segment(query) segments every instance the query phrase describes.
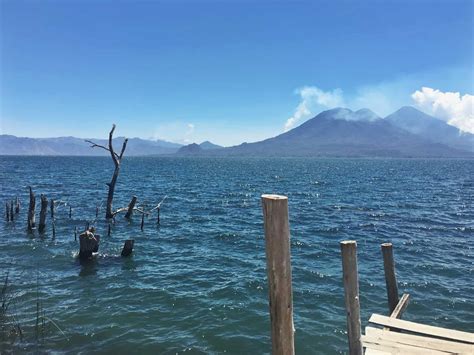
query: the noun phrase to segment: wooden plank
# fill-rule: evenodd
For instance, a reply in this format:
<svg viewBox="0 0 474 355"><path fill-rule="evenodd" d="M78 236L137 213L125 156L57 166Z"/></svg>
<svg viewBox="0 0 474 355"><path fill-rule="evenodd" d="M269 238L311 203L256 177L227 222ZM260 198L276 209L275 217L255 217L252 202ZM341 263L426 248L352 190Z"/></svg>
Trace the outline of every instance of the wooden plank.
<svg viewBox="0 0 474 355"><path fill-rule="evenodd" d="M390 355L390 352L386 351L379 350L368 348L365 351L365 355Z"/></svg>
<svg viewBox="0 0 474 355"><path fill-rule="evenodd" d="M293 307L292 294L292 279L290 249L290 239L288 209L288 198L285 196L273 195L262 195L266 249L267 270L269 289L269 299L271 326L272 355L291 355L295 353L294 344Z"/></svg>
<svg viewBox="0 0 474 355"><path fill-rule="evenodd" d="M448 339L454 340L471 344L474 344L474 334L466 332L431 326L403 320L388 317L376 314L373 314L368 321L371 323L378 324L384 326L426 335L431 336Z"/></svg>
<svg viewBox="0 0 474 355"><path fill-rule="evenodd" d="M367 349L371 349L388 352L391 354L400 354L423 355L427 354L434 355L443 355L454 354L453 352L449 352L441 351L402 344L382 339L375 338L364 335L362 337L362 341L364 345Z"/></svg>
<svg viewBox="0 0 474 355"><path fill-rule="evenodd" d="M403 313L408 305L410 297L410 295L408 294L403 294L394 310L390 316L392 318L400 319L401 318ZM390 327L384 327L384 330L389 331L390 331Z"/></svg>
<svg viewBox="0 0 474 355"><path fill-rule="evenodd" d="M359 290L357 258L357 245L355 241L340 241L342 260L343 278L345 298L345 302L347 323L347 332L349 344L349 355L359 355L363 354L361 339L361 326L360 313Z"/></svg>
<svg viewBox="0 0 474 355"><path fill-rule="evenodd" d="M459 354L474 354L474 345L444 340L436 338L428 337L396 332L389 332L376 328L370 327L366 327L366 335L372 338L377 338L406 345L421 347L423 348L449 352Z"/></svg>
<svg viewBox="0 0 474 355"><path fill-rule="evenodd" d="M407 307L410 299L410 295L408 294L403 294L393 312L391 313L390 318L393 318L400 319L403 313Z"/></svg>

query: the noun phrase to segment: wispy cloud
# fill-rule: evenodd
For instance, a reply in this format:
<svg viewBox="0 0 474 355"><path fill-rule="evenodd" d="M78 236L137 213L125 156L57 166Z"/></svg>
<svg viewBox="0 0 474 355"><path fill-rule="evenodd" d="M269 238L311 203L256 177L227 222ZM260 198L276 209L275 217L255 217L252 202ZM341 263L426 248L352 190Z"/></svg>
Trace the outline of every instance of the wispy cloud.
<svg viewBox="0 0 474 355"><path fill-rule="evenodd" d="M422 87L421 89L414 92L411 96L417 106L422 110L434 116L446 121L447 123L460 129L465 132L474 133L474 96L469 94L461 95L460 92L443 92L439 90L427 87Z"/></svg>
<svg viewBox="0 0 474 355"><path fill-rule="evenodd" d="M343 97L343 93L341 89L337 89L330 91L324 91L314 86L306 86L295 91L301 96L301 100L294 113L286 122L284 128L285 132L295 127L295 125L303 120L310 118L314 113L322 110L344 105Z"/></svg>
<svg viewBox="0 0 474 355"><path fill-rule="evenodd" d="M183 141L186 143L192 143L195 127L196 126L192 123L188 123L186 127L187 127L185 132L184 135Z"/></svg>

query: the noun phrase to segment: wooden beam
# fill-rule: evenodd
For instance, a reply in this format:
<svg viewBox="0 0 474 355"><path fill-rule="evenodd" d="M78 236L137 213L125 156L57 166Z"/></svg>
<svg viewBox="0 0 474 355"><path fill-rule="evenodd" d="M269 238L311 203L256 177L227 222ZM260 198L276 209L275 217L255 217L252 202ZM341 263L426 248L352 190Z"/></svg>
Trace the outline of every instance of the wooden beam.
<svg viewBox="0 0 474 355"><path fill-rule="evenodd" d="M372 349L380 351L384 351L391 354L395 354L426 355L443 355L454 354L451 352L447 352L430 349L422 348L421 347L403 344L386 340L383 338L377 338L364 335L362 339L367 350L368 349Z"/></svg>
<svg viewBox="0 0 474 355"><path fill-rule="evenodd" d="M366 335L371 339L376 339L413 346L429 349L450 352L460 354L474 354L474 345L470 344L467 344L430 337L397 332L387 332L377 328L370 327L366 327Z"/></svg>
<svg viewBox="0 0 474 355"><path fill-rule="evenodd" d="M384 269L386 284L388 302L389 314L393 312L397 305L399 300L398 292L398 288L395 271L395 266L394 262L393 253L392 243L381 243L382 256L383 254Z"/></svg>
<svg viewBox="0 0 474 355"><path fill-rule="evenodd" d="M271 325L272 354L277 355L290 355L295 354L294 343L293 307L292 294L292 279L290 253L290 239L288 209L288 199L286 196L272 195L262 195L266 249L267 270L269 291L269 301Z"/></svg>
<svg viewBox="0 0 474 355"><path fill-rule="evenodd" d="M359 355L363 354L361 338L361 327L360 312L359 289L357 259L357 243L354 241L343 241L340 243L342 259L343 278L345 298L345 302L347 321L347 331L349 346L349 355Z"/></svg>
<svg viewBox="0 0 474 355"><path fill-rule="evenodd" d="M401 319L402 316L409 303L410 297L410 295L408 294L403 294L394 310L391 314L390 317L392 318Z"/></svg>
<svg viewBox="0 0 474 355"><path fill-rule="evenodd" d="M437 327L417 323L393 318L388 317L376 314L373 314L369 320L370 323L372 323L396 329L417 333L439 338L448 339L471 344L474 344L474 333L471 333L460 331Z"/></svg>

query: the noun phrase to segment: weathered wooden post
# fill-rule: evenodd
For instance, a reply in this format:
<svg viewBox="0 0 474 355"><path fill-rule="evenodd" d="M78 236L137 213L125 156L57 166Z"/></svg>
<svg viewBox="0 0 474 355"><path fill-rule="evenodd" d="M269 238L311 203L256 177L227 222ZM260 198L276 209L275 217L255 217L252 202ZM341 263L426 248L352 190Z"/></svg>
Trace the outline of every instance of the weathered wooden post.
<svg viewBox="0 0 474 355"><path fill-rule="evenodd" d="M28 218L27 222L28 224L28 232L32 232L35 227L35 203L36 203L34 191L33 193L31 186L29 186L29 195L30 199L29 203Z"/></svg>
<svg viewBox="0 0 474 355"><path fill-rule="evenodd" d="M52 238L55 239L56 234L55 223L53 219L52 226Z"/></svg>
<svg viewBox="0 0 474 355"><path fill-rule="evenodd" d="M55 208L54 203L55 205L55 203L54 199L51 199L50 203L50 207L51 219L54 220Z"/></svg>
<svg viewBox="0 0 474 355"><path fill-rule="evenodd" d="M107 234L110 238L111 234L111 225L109 221L108 226L108 232Z"/></svg>
<svg viewBox="0 0 474 355"><path fill-rule="evenodd" d="M10 219L13 223L14 219L14 202L15 201L11 200L10 209Z"/></svg>
<svg viewBox="0 0 474 355"><path fill-rule="evenodd" d="M357 243L354 241L343 241L340 243L342 259L343 279L345 295L345 302L347 321L347 330L349 345L349 355L362 355L363 351L361 339L361 327L360 312L359 289L357 259Z"/></svg>
<svg viewBox="0 0 474 355"><path fill-rule="evenodd" d="M77 240L77 226L75 226L74 229L74 238L76 242Z"/></svg>
<svg viewBox="0 0 474 355"><path fill-rule="evenodd" d="M157 224L160 225L160 207L158 207L157 210Z"/></svg>
<svg viewBox="0 0 474 355"><path fill-rule="evenodd" d="M6 218L6 221L9 222L10 220L10 210L8 202L6 202L6 216L5 214Z"/></svg>
<svg viewBox="0 0 474 355"><path fill-rule="evenodd" d="M293 313L292 288L292 280L290 250L290 238L288 212L288 198L285 196L273 195L262 195L266 249L267 270L269 290L269 301L271 325L272 354L294 354L294 336Z"/></svg>
<svg viewBox="0 0 474 355"><path fill-rule="evenodd" d="M125 218L129 219L131 218L133 214L133 210L135 206L137 199L137 197L135 196L133 196L128 206L128 208L127 212L125 216Z"/></svg>
<svg viewBox="0 0 474 355"><path fill-rule="evenodd" d="M69 210L69 217L71 220L72 214L72 208L70 205Z"/></svg>
<svg viewBox="0 0 474 355"><path fill-rule="evenodd" d="M144 217L145 213L142 213L141 226L141 231L145 230L144 229Z"/></svg>
<svg viewBox="0 0 474 355"><path fill-rule="evenodd" d="M15 212L17 215L20 211L20 202L18 197L16 197L16 201Z"/></svg>
<svg viewBox="0 0 474 355"><path fill-rule="evenodd" d="M124 244L124 246L122 250L121 255L122 257L126 257L130 255L132 255L131 254L133 250L134 244L134 240L126 240Z"/></svg>
<svg viewBox="0 0 474 355"><path fill-rule="evenodd" d="M42 193L40 197L41 203L40 216L39 227L38 229L39 233L43 233L45 229L46 223L46 218L48 205L48 201L45 195L43 194Z"/></svg>
<svg viewBox="0 0 474 355"><path fill-rule="evenodd" d="M394 260L393 256L393 252L392 243L382 243L381 247L383 258L387 293L389 313L390 315L395 309L399 301L398 287L396 277Z"/></svg>

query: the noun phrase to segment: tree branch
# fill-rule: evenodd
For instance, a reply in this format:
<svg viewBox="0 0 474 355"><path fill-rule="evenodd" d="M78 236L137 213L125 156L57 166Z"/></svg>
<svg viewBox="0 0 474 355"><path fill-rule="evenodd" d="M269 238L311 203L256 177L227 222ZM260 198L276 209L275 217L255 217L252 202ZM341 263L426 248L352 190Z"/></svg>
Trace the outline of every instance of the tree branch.
<svg viewBox="0 0 474 355"><path fill-rule="evenodd" d="M111 131L109 133L108 149L111 154L111 156L116 167L117 166L119 165L119 158L115 152L113 148L112 142L113 138L113 133L116 127L115 123L114 125L113 123Z"/></svg>
<svg viewBox="0 0 474 355"><path fill-rule="evenodd" d="M126 138L123 143L121 151L118 159L119 159L120 162L122 158L128 142L128 138Z"/></svg>
<svg viewBox="0 0 474 355"><path fill-rule="evenodd" d="M149 211L149 213L150 213L155 210L161 208L161 206L167 197L166 195L156 206Z"/></svg>
<svg viewBox="0 0 474 355"><path fill-rule="evenodd" d="M91 144L91 148L97 147L105 150L110 152L109 148L106 147L102 145L100 145L94 142L89 140L86 140L84 141L90 144ZM117 157L118 159L118 155L114 152L114 153Z"/></svg>

